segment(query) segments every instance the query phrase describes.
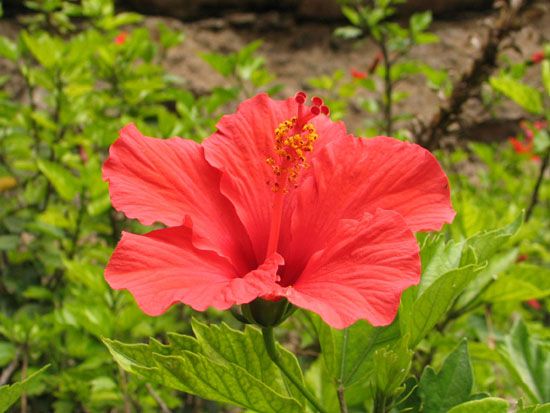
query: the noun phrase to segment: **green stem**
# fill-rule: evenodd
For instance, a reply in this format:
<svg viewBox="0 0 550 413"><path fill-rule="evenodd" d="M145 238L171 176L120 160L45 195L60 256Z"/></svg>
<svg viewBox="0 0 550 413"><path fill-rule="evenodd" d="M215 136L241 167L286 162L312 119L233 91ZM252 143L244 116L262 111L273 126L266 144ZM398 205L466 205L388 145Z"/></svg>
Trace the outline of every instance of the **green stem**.
<svg viewBox="0 0 550 413"><path fill-rule="evenodd" d="M327 413L327 411L323 408L318 400L307 389L302 382L301 382L289 371L280 358L280 354L276 347L276 344L273 332L273 327L264 327L262 330L263 337L266 350L270 358L277 366L281 371L292 383L304 396L319 413Z"/></svg>

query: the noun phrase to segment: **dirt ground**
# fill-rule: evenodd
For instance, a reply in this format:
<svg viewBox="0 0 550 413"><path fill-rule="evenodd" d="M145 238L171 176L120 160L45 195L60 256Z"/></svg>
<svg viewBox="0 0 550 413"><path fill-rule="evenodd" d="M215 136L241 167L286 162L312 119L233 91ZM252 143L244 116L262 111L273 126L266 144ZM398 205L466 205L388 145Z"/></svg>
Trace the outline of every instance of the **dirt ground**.
<svg viewBox="0 0 550 413"><path fill-rule="evenodd" d="M367 40L353 43L335 39L333 33L336 25L307 21L295 21L292 16L272 12L259 15L238 13L219 18L213 18L185 24L171 19L148 17L147 24L154 28L160 19L172 27L183 30L186 35L185 41L169 53L165 63L169 71L186 79L189 88L199 94L224 83L224 79L213 71L197 54L204 51L229 52L237 50L250 41L260 38L265 42L259 52L265 56L269 70L276 74L278 82L285 86L281 95L292 95L295 91L308 89L307 78L332 73L339 68L347 72L352 68L364 71L377 52L375 45ZM493 13L479 14L463 14L451 19L435 21L431 28L440 38L440 43L418 46L412 51L411 58L420 60L436 68L447 70L453 80L458 77L471 63L477 53L489 26ZM513 34L505 44L502 53L515 60L526 59L550 40L550 2L541 1L533 3L527 11L529 23ZM408 93L408 98L396 108L396 112L406 112L421 120L429 119L437 108L441 97L427 87L425 80L418 75L399 84L396 90ZM468 123L473 124L487 120L489 116L479 103L471 102L466 108ZM516 120L522 116L521 112L512 103L497 110L498 117L504 120ZM351 114L347 120L351 131L362 123L364 114ZM498 135L506 135L511 131L496 126L492 132ZM536 67L532 69L529 77L535 81L539 76ZM497 141L507 136L495 136L488 139Z"/></svg>
<svg viewBox="0 0 550 413"><path fill-rule="evenodd" d="M214 87L224 85L225 80L212 69L199 56L200 52L212 51L225 53L235 51L251 41L260 38L265 42L259 52L266 58L268 69L277 76L277 83L284 85L281 96L294 95L296 90L308 90L307 78L332 73L339 68L348 73L350 69L365 70L377 52L375 45L369 40L352 43L333 38L333 31L339 25L310 21L298 21L291 15L275 12L259 14L240 12L220 17L204 19L186 23L165 17L146 17L145 24L154 31L160 21L185 33L185 42L169 51L164 63L168 71L185 79L186 87L198 94L202 94ZM470 65L482 42L494 13L490 12L482 14L461 14L445 20L436 20L430 29L441 38L439 43L419 46L412 51L411 58L420 60L436 68L447 70L452 78L456 78ZM509 38L502 53L514 59L526 59L550 40L550 2L540 0L532 3L526 11L529 23L522 27ZM408 93L408 98L397 106L396 112L406 112L421 120L429 119L438 107L441 97L428 88L424 79L418 76L409 79L397 85L397 90ZM472 124L486 120L489 115L478 102L467 105L467 117ZM497 110L498 117L506 120L515 120L521 117L521 112L511 104ZM0 23L0 33L12 36L17 32L17 24L13 20L3 19ZM351 131L364 122L364 114L352 113L347 120ZM487 133L507 135L510 131L496 129ZM532 79L538 78L537 68L532 68L530 75ZM499 140L507 136L495 136L489 139ZM0 66L2 72L10 69Z"/></svg>

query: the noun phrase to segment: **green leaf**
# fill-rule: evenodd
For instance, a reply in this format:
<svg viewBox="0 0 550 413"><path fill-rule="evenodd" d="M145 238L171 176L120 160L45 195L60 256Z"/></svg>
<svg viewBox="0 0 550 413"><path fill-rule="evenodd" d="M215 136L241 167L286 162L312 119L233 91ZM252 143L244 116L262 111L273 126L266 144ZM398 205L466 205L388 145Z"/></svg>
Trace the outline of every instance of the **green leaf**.
<svg viewBox="0 0 550 413"><path fill-rule="evenodd" d="M417 13L413 14L410 19L410 28L413 33L417 33L426 30L430 25L432 21L432 15L431 11L424 11L426 12Z"/></svg>
<svg viewBox="0 0 550 413"><path fill-rule="evenodd" d="M178 383L177 389L203 398L231 404L250 409L267 413L274 412L303 412L303 407L294 399L283 396L252 376L243 368L234 364L216 362L205 356L185 351L181 356L164 356L153 353L153 358L159 367L161 375L170 376L172 381Z"/></svg>
<svg viewBox="0 0 550 413"><path fill-rule="evenodd" d="M374 327L364 321L360 321L343 330L332 329L316 316L310 316L315 318L315 323L322 350L322 356L327 370L335 383L348 387L363 380L373 373L373 352L382 346L399 340L399 326L397 322L387 327Z"/></svg>
<svg viewBox="0 0 550 413"><path fill-rule="evenodd" d="M263 343L259 330L249 327L243 333L225 326L209 326L194 321L193 326L197 339L187 336L169 333L170 344L164 345L152 338L149 345L131 345L103 339L115 359L125 370L142 376L151 381L207 399L238 406L256 411L269 412L303 412L303 405L293 396L295 392L282 377L263 349ZM280 349L283 360L290 369L294 371L297 378L302 379L300 370L296 358L284 349Z"/></svg>
<svg viewBox="0 0 550 413"><path fill-rule="evenodd" d="M489 397L478 400L474 400L463 403L454 407L447 412L450 413L476 413L480 412L487 413L507 413L508 411L509 404L506 400L498 398L493 397Z"/></svg>
<svg viewBox="0 0 550 413"><path fill-rule="evenodd" d="M0 251L7 251L16 249L19 246L20 238L18 235L0 235Z"/></svg>
<svg viewBox="0 0 550 413"><path fill-rule="evenodd" d="M80 192L80 182L73 174L60 165L43 159L38 159L37 164L39 169L51 183L58 193L64 200L69 201L73 199Z"/></svg>
<svg viewBox="0 0 550 413"><path fill-rule="evenodd" d="M48 365L37 371L32 374L24 380L10 385L0 386L0 413L7 411L11 405L15 403L33 382L35 382L42 372L46 370L50 366Z"/></svg>
<svg viewBox="0 0 550 413"><path fill-rule="evenodd" d="M426 367L421 377L419 386L420 394L424 404L424 413L444 413L454 406L465 402L469 399L473 384L473 378L472 369L468 352L467 341L463 340L457 348L446 358L440 371L437 374L430 365Z"/></svg>
<svg viewBox="0 0 550 413"><path fill-rule="evenodd" d="M519 406L516 412L517 413L546 413L550 412L550 403L546 403L544 404L539 404L527 406Z"/></svg>
<svg viewBox="0 0 550 413"><path fill-rule="evenodd" d="M0 341L0 367L2 367L6 365L12 361L16 355L17 351L15 346L12 343L8 342Z"/></svg>
<svg viewBox="0 0 550 413"><path fill-rule="evenodd" d="M230 75L234 72L235 68L235 61L221 54L213 53L200 53L200 57L209 64L209 65L223 76L226 77Z"/></svg>
<svg viewBox="0 0 550 413"><path fill-rule="evenodd" d="M343 26L345 27L340 27L335 30L334 33L335 36L340 37L344 39L354 39L360 37L363 33L363 31L359 28L352 26Z"/></svg>
<svg viewBox="0 0 550 413"><path fill-rule="evenodd" d="M400 323L403 334L410 334L410 344L413 348L427 335L442 317L451 307L455 300L465 288L477 275L477 273L484 267L471 264L448 272L442 275L426 289L424 293L411 303L407 299L407 295L412 294L407 292L404 297L400 311Z"/></svg>
<svg viewBox="0 0 550 413"><path fill-rule="evenodd" d="M411 364L413 353L409 348L406 338L391 346L387 346L375 351L373 359L374 363L373 367L375 374L374 384L377 391L389 398L399 395L405 388L402 384L408 376Z"/></svg>
<svg viewBox="0 0 550 413"><path fill-rule="evenodd" d="M529 112L536 114L543 114L543 101L541 92L527 85L522 83L507 75L502 75L498 77L490 77L490 83L493 88L511 99L517 104Z"/></svg>
<svg viewBox="0 0 550 413"><path fill-rule="evenodd" d="M6 37L4 36L0 36L0 57L3 57L12 61L16 61L18 59L19 55L18 49L16 44Z"/></svg>
<svg viewBox="0 0 550 413"><path fill-rule="evenodd" d="M232 363L244 368L252 376L265 383L278 392L295 398L301 402L304 402L302 393L292 385L271 360L266 352L262 336L259 330L249 326L245 327L245 332L234 330L225 324L208 326L193 319L193 330L205 355L219 361ZM295 356L281 346L278 346L282 361L298 380L303 382L302 372ZM290 387L292 393L287 392Z"/></svg>
<svg viewBox="0 0 550 413"><path fill-rule="evenodd" d="M352 8L348 6L343 6L341 9L342 13L350 22L352 24L355 26L360 26L361 20L359 13Z"/></svg>
<svg viewBox="0 0 550 413"><path fill-rule="evenodd" d="M60 63L61 52L63 49L63 43L46 33L35 33L31 34L27 32L22 32L21 37L25 45L38 62L45 68L50 68Z"/></svg>
<svg viewBox="0 0 550 413"><path fill-rule="evenodd" d="M487 231L483 231L469 238L466 242L465 246L470 248L470 253L464 254L461 263L464 265L471 262L484 263L502 248L506 241L508 241L519 229L523 223L523 214L521 214L511 223L504 227ZM470 255L474 252L475 258Z"/></svg>
<svg viewBox="0 0 550 413"><path fill-rule="evenodd" d="M548 340L541 342L530 336L526 326L521 319L514 326L510 334L506 336L503 345L498 349L503 362L511 374L514 379L526 393L533 402L545 403L550 401L550 343Z"/></svg>

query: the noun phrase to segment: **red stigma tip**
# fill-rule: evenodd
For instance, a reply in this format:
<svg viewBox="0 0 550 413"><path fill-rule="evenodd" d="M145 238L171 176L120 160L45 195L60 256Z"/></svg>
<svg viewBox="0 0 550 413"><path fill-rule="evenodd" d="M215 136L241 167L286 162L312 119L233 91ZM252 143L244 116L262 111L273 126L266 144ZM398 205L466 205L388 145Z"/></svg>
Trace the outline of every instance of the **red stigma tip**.
<svg viewBox="0 0 550 413"><path fill-rule="evenodd" d="M319 107L323 105L323 100L320 98L316 96L315 96L313 97L312 97L311 101L314 106Z"/></svg>
<svg viewBox="0 0 550 413"><path fill-rule="evenodd" d="M321 110L319 106L312 106L311 109L311 113L316 116L320 114L321 112Z"/></svg>
<svg viewBox="0 0 550 413"><path fill-rule="evenodd" d="M323 114L327 116L330 114L330 110L328 106L324 105L322 105L320 109L322 114Z"/></svg>
<svg viewBox="0 0 550 413"><path fill-rule="evenodd" d="M307 96L305 92L301 91L300 91L295 94L295 101L300 104L301 104L305 103Z"/></svg>

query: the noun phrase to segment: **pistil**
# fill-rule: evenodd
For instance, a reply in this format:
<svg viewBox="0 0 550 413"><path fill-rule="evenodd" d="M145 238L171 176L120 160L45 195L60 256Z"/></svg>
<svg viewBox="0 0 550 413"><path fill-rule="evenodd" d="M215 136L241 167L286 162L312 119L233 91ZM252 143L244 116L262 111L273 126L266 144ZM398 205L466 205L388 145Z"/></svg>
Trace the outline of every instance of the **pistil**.
<svg viewBox="0 0 550 413"><path fill-rule="evenodd" d="M309 121L320 114L329 115L329 108L324 105L322 99L315 97L311 98L312 107L305 107L306 97L305 92L298 92L294 99L298 105L297 116L281 122L274 132L274 140L275 158L271 157L265 160L271 167L275 176L275 181L268 183L275 194L273 201L270 231L266 256L269 256L277 251L280 233L285 194L290 190L297 187L297 180L301 169L308 168L307 154L313 151L313 145L318 137L315 127Z"/></svg>

